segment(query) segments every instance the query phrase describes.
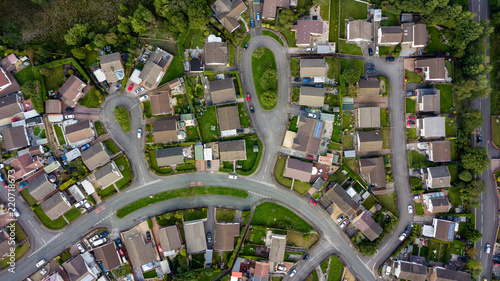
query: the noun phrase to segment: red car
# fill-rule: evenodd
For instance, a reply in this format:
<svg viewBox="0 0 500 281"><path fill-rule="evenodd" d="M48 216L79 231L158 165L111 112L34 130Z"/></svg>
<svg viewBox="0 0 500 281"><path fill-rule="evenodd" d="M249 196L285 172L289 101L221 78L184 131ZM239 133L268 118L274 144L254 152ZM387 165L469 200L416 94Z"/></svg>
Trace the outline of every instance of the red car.
<svg viewBox="0 0 500 281"><path fill-rule="evenodd" d="M121 256L124 256L124 253L122 249L120 247L119 252Z"/></svg>
<svg viewBox="0 0 500 281"><path fill-rule="evenodd" d="M158 249L161 254L162 250L161 246L159 243L158 248Z"/></svg>
<svg viewBox="0 0 500 281"><path fill-rule="evenodd" d="M416 117L415 119L415 116L409 116L408 119L410 121L415 121Z"/></svg>
<svg viewBox="0 0 500 281"><path fill-rule="evenodd" d="M310 201L315 207L317 204L317 202L313 199L311 199Z"/></svg>
<svg viewBox="0 0 500 281"><path fill-rule="evenodd" d="M135 84L131 83L128 88L128 91L131 92L134 86L134 85Z"/></svg>
<svg viewBox="0 0 500 281"><path fill-rule="evenodd" d="M415 122L413 121L408 121L407 124L410 125L415 125Z"/></svg>
<svg viewBox="0 0 500 281"><path fill-rule="evenodd" d="M17 117L11 119L12 122L18 121L21 119Z"/></svg>
<svg viewBox="0 0 500 281"><path fill-rule="evenodd" d="M251 99L250 95L248 92L246 95L247 101L250 101Z"/></svg>
<svg viewBox="0 0 500 281"><path fill-rule="evenodd" d="M313 160L314 159L313 156L309 155L307 155L306 158L308 160Z"/></svg>

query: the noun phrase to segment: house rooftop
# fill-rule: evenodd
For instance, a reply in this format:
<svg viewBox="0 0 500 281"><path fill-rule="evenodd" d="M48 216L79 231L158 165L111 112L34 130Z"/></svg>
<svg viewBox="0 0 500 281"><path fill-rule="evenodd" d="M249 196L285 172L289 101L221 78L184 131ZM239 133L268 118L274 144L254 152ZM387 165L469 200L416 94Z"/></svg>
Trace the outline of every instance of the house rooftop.
<svg viewBox="0 0 500 281"><path fill-rule="evenodd" d="M309 162L305 162L297 159L292 158L288 158L286 162L285 168L283 174L284 177L290 178L298 180L305 182L310 182L312 174L313 168L313 163Z"/></svg>

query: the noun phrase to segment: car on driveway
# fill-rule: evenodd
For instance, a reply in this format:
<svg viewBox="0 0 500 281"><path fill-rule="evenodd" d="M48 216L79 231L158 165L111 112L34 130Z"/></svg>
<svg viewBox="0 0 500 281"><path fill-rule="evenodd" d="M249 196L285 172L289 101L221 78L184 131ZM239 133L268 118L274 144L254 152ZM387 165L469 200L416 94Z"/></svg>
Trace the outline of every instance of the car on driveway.
<svg viewBox="0 0 500 281"><path fill-rule="evenodd" d="M307 117L311 118L315 118L313 119L317 118L317 115L313 113L308 113Z"/></svg>
<svg viewBox="0 0 500 281"><path fill-rule="evenodd" d="M69 107L64 110L67 112L74 112L74 108L71 108Z"/></svg>
<svg viewBox="0 0 500 281"><path fill-rule="evenodd" d="M142 102L146 101L148 99L148 95L145 95L140 97L139 96L139 100Z"/></svg>
<svg viewBox="0 0 500 281"><path fill-rule="evenodd" d="M308 160L314 160L313 156L309 155L307 155L306 158Z"/></svg>
<svg viewBox="0 0 500 281"><path fill-rule="evenodd" d="M125 255L122 249L123 248L119 248L119 252L120 256L124 256Z"/></svg>
<svg viewBox="0 0 500 281"><path fill-rule="evenodd" d="M147 231L146 234L147 240L150 241L151 239L151 235L150 231Z"/></svg>
<svg viewBox="0 0 500 281"><path fill-rule="evenodd" d="M251 99L251 97L249 93L247 93L246 96L247 101L250 101Z"/></svg>
<svg viewBox="0 0 500 281"><path fill-rule="evenodd" d="M311 199L310 202L311 203L315 206L317 205L317 202L313 199Z"/></svg>
<svg viewBox="0 0 500 281"><path fill-rule="evenodd" d="M366 72L370 74L372 73L376 73L376 70L374 69L368 69Z"/></svg>
<svg viewBox="0 0 500 281"><path fill-rule="evenodd" d="M74 119L75 117L75 115L73 114L67 114L66 116L65 114L65 119Z"/></svg>
<svg viewBox="0 0 500 281"><path fill-rule="evenodd" d="M409 121L408 120L407 125L412 126L410 125L415 125L415 121Z"/></svg>
<svg viewBox="0 0 500 281"><path fill-rule="evenodd" d="M408 120L411 121L415 121L416 119L416 117L414 116L408 116Z"/></svg>
<svg viewBox="0 0 500 281"><path fill-rule="evenodd" d="M299 77L297 77L293 79L295 80L293 81L297 82L301 82L301 78Z"/></svg>
<svg viewBox="0 0 500 281"><path fill-rule="evenodd" d="M118 85L115 85L114 89L117 90L123 87L122 86L121 84L116 84Z"/></svg>
<svg viewBox="0 0 500 281"><path fill-rule="evenodd" d="M41 270L40 273L43 277L47 272L47 268L46 270L45 268Z"/></svg>
<svg viewBox="0 0 500 281"><path fill-rule="evenodd" d="M253 19L251 19L250 24L251 28L254 28L255 27L255 23Z"/></svg>
<svg viewBox="0 0 500 281"><path fill-rule="evenodd" d="M339 227L342 229L345 228L346 224L347 226L347 222L345 219L340 225Z"/></svg>
<svg viewBox="0 0 500 281"><path fill-rule="evenodd" d="M134 86L134 85L135 84L131 83L128 88L127 90L130 92L131 92Z"/></svg>
<svg viewBox="0 0 500 281"><path fill-rule="evenodd" d="M249 45L250 44L246 43L243 48L245 51L248 47Z"/></svg>
<svg viewBox="0 0 500 281"><path fill-rule="evenodd" d="M109 89L109 84L105 81L104 80L103 85L105 88L105 89Z"/></svg>
<svg viewBox="0 0 500 281"><path fill-rule="evenodd" d="M255 111L253 106L250 106L250 112L252 113L256 112Z"/></svg>
<svg viewBox="0 0 500 281"><path fill-rule="evenodd" d="M386 61L394 61L395 59L395 58L391 56L387 56L389 57L386 57Z"/></svg>
<svg viewBox="0 0 500 281"><path fill-rule="evenodd" d="M310 78L306 78L308 77L302 79L304 83L305 82L312 82L312 79Z"/></svg>
<svg viewBox="0 0 500 281"><path fill-rule="evenodd" d="M368 50L369 56L373 56L373 49L372 48L368 48Z"/></svg>
<svg viewBox="0 0 500 281"><path fill-rule="evenodd" d="M84 253L85 251L85 250L82 245L83 244L77 244L77 247L80 252L80 253Z"/></svg>
<svg viewBox="0 0 500 281"><path fill-rule="evenodd" d="M414 96L414 92L412 91L407 91L406 94L406 96Z"/></svg>
<svg viewBox="0 0 500 281"><path fill-rule="evenodd" d="M366 66L368 69L376 67L373 65L375 64L369 63L367 64L366 65Z"/></svg>
<svg viewBox="0 0 500 281"><path fill-rule="evenodd" d="M12 118L11 121L14 122L18 121L21 119L18 117L14 117L16 118Z"/></svg>
<svg viewBox="0 0 500 281"><path fill-rule="evenodd" d="M477 135L477 143L480 144L482 143L482 137L479 135Z"/></svg>
<svg viewBox="0 0 500 281"><path fill-rule="evenodd" d="M392 267L391 269L391 266L387 266L386 269L386 275L390 275L391 271Z"/></svg>
<svg viewBox="0 0 500 281"><path fill-rule="evenodd" d="M344 215L340 215L337 219L337 221L336 219L337 223L339 223L344 219Z"/></svg>
<svg viewBox="0 0 500 281"><path fill-rule="evenodd" d="M211 243L211 234L209 231L207 234L207 242L210 243Z"/></svg>
<svg viewBox="0 0 500 281"><path fill-rule="evenodd" d="M260 14L258 11L256 14L256 20L259 21L260 19Z"/></svg>
<svg viewBox="0 0 500 281"><path fill-rule="evenodd" d="M89 148L90 146L90 144L85 144L85 145L81 147L81 151L83 151Z"/></svg>
<svg viewBox="0 0 500 281"><path fill-rule="evenodd" d="M379 55L379 46L376 46L375 49L375 54L378 55Z"/></svg>
<svg viewBox="0 0 500 281"><path fill-rule="evenodd" d="M408 213L411 214L413 213L413 207L414 206L410 205L408 207Z"/></svg>
<svg viewBox="0 0 500 281"><path fill-rule="evenodd" d="M136 95L144 91L146 89L143 87L140 88L135 91L135 93Z"/></svg>

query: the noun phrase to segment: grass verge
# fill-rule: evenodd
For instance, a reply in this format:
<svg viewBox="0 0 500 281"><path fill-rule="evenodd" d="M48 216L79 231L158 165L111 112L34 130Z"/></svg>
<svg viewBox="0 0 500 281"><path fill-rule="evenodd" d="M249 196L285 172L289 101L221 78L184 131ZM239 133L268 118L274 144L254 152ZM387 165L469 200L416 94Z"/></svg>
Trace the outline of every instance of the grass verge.
<svg viewBox="0 0 500 281"><path fill-rule="evenodd" d="M123 106L118 106L114 108L114 115L116 120L119 124L122 129L125 133L129 133L131 130L131 125L130 114L127 108Z"/></svg>

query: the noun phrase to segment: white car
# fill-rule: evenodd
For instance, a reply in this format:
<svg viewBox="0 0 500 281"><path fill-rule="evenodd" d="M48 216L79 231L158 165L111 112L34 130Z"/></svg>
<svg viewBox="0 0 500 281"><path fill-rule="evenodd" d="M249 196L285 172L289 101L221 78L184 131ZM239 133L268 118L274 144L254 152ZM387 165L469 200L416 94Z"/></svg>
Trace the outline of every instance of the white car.
<svg viewBox="0 0 500 281"><path fill-rule="evenodd" d="M141 139L142 135L142 129L138 129L137 134L137 138Z"/></svg>
<svg viewBox="0 0 500 281"><path fill-rule="evenodd" d="M313 113L308 113L307 117L311 118L315 118L313 119L317 118L317 115Z"/></svg>
<svg viewBox="0 0 500 281"><path fill-rule="evenodd" d="M42 266L46 263L45 259L43 259L39 261L36 265L37 269L38 268Z"/></svg>
<svg viewBox="0 0 500 281"><path fill-rule="evenodd" d="M289 274L290 277L294 277L297 271L296 269L293 269Z"/></svg>
<svg viewBox="0 0 500 281"><path fill-rule="evenodd" d="M339 223L344 219L344 215L340 215L337 219L337 223Z"/></svg>
<svg viewBox="0 0 500 281"><path fill-rule="evenodd" d="M91 242L92 242L98 239L99 239L99 235L95 235L88 240Z"/></svg>
<svg viewBox="0 0 500 281"><path fill-rule="evenodd" d="M391 266L387 266L386 269L386 275L390 275L391 271L392 267L391 269Z"/></svg>
<svg viewBox="0 0 500 281"><path fill-rule="evenodd" d="M147 100L148 99L148 95L144 95L144 96L139 97L139 100L142 102Z"/></svg>
<svg viewBox="0 0 500 281"><path fill-rule="evenodd" d="M406 233L402 233L399 237L399 240L402 241L406 238L407 234Z"/></svg>
<svg viewBox="0 0 500 281"><path fill-rule="evenodd" d="M413 213L413 208L410 204L408 207L408 213L411 214Z"/></svg>
<svg viewBox="0 0 500 281"><path fill-rule="evenodd" d="M489 243L487 243L485 247L485 252L486 254L490 254L491 250L491 247Z"/></svg>
<svg viewBox="0 0 500 281"><path fill-rule="evenodd" d="M135 93L136 95L144 91L146 89L143 87L140 88L135 91Z"/></svg>
<svg viewBox="0 0 500 281"><path fill-rule="evenodd" d="M69 115L65 115L65 119L74 119L75 117L75 115L73 114L67 114Z"/></svg>
<svg viewBox="0 0 500 281"><path fill-rule="evenodd" d="M13 216L17 218L21 215L19 211L15 208L13 210Z"/></svg>
<svg viewBox="0 0 500 281"><path fill-rule="evenodd" d="M85 250L81 244L77 244L77 247L80 252L83 253L85 252Z"/></svg>
<svg viewBox="0 0 500 281"><path fill-rule="evenodd" d="M47 271L45 268L41 270L40 273L43 277L47 272Z"/></svg>
<svg viewBox="0 0 500 281"><path fill-rule="evenodd" d="M345 220L340 224L340 228L343 229L347 224L347 220Z"/></svg>
<svg viewBox="0 0 500 281"><path fill-rule="evenodd" d="M375 50L375 54L378 55L379 55L379 46L376 46Z"/></svg>
<svg viewBox="0 0 500 281"><path fill-rule="evenodd" d="M228 178L231 179L237 179L237 175L235 174L229 174Z"/></svg>
<svg viewBox="0 0 500 281"><path fill-rule="evenodd" d="M3 169L5 167L3 163L0 163L0 169Z"/></svg>

